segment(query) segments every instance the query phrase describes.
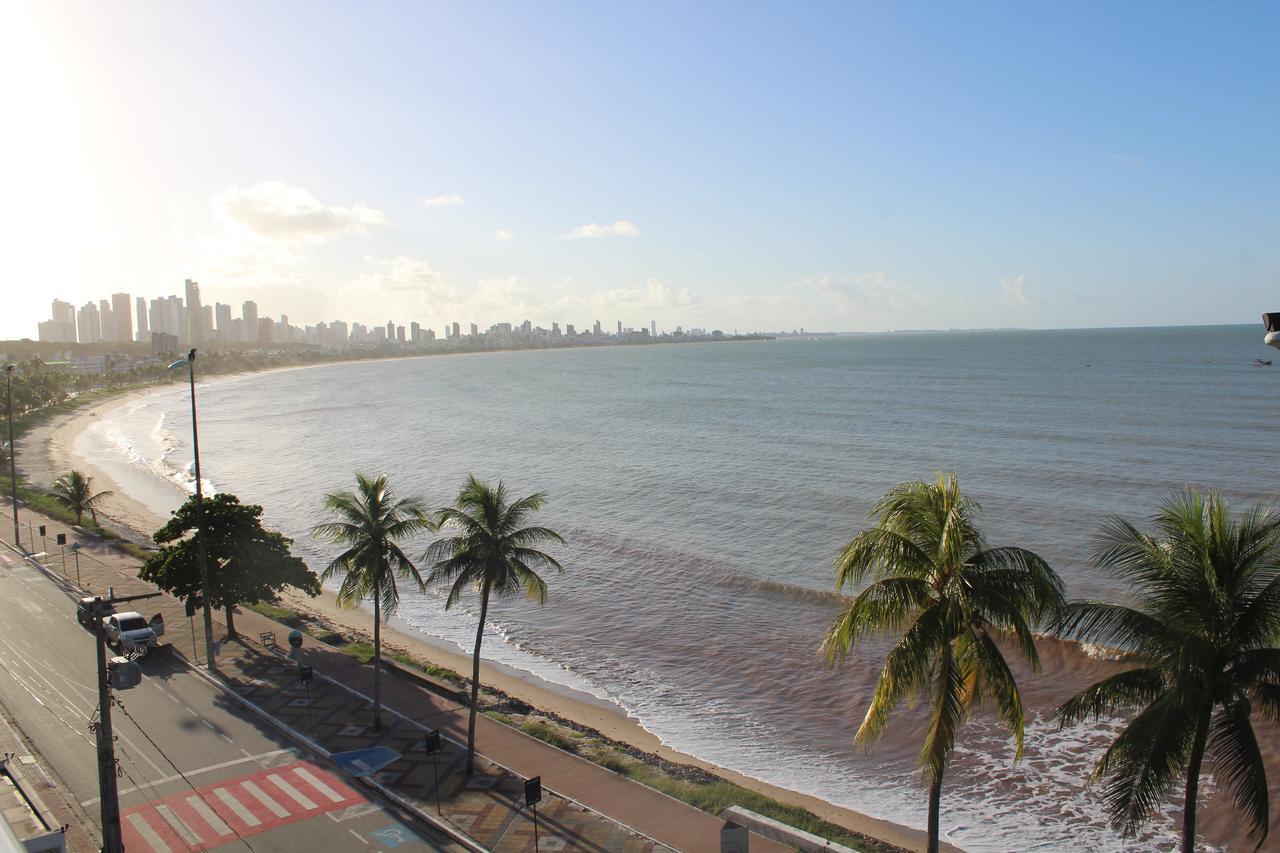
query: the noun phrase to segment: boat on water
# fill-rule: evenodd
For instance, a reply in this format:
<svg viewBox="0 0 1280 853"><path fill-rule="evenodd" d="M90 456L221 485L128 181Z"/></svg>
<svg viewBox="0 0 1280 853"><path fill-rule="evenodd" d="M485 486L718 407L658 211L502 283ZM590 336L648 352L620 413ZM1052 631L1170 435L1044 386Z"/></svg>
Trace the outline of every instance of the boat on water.
<svg viewBox="0 0 1280 853"><path fill-rule="evenodd" d="M1272 360L1266 359L1255 358L1253 361L1253 366L1259 367L1262 366L1272 366Z"/></svg>

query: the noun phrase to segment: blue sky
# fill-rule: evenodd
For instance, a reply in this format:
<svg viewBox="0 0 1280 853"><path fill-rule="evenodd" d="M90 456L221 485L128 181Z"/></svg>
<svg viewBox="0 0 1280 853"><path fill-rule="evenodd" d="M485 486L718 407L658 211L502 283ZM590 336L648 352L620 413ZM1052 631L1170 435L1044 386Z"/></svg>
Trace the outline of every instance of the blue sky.
<svg viewBox="0 0 1280 853"><path fill-rule="evenodd" d="M1086 3L602 4L241 3L15 4L0 39L11 129L0 145L8 203L0 225L11 239L0 337L32 336L55 294L78 304L122 289L140 296L178 292L186 275L201 280L206 301L256 299L264 312L304 322L342 318L367 322L565 322L753 329L1062 326L1255 322L1260 311L1280 308L1280 7L1273 4Z"/></svg>

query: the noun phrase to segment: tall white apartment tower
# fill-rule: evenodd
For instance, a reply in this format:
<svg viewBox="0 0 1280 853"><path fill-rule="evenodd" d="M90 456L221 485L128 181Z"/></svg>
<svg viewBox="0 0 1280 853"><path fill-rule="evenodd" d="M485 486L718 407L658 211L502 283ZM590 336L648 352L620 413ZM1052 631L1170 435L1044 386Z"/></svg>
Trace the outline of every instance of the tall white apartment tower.
<svg viewBox="0 0 1280 853"><path fill-rule="evenodd" d="M136 340L141 343L150 343L150 332L148 322L147 300L140 296L135 299L137 328L136 333Z"/></svg>
<svg viewBox="0 0 1280 853"><path fill-rule="evenodd" d="M185 279L187 335L190 346L198 346L204 342L204 314L202 310L200 294L198 283L190 279Z"/></svg>

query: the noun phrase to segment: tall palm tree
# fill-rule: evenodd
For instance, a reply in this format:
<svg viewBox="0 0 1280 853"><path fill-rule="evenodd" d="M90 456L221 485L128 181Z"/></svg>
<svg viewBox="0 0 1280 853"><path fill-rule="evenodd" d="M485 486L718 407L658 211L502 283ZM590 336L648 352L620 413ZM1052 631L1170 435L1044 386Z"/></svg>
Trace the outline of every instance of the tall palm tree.
<svg viewBox="0 0 1280 853"><path fill-rule="evenodd" d="M55 479L52 489L53 496L76 514L76 524L80 525L84 511L89 511L96 526L96 508L104 499L113 495L112 491L93 492L93 477L85 475L78 471L73 470Z"/></svg>
<svg viewBox="0 0 1280 853"><path fill-rule="evenodd" d="M422 560L432 564L428 584L451 584L446 601L446 610L457 604L465 590L471 586L479 595L480 611L474 649L467 745L467 774L474 769L475 727L478 702L481 645L491 597L504 598L522 592L540 604L545 602L548 588L536 570L549 568L561 573L564 569L553 557L533 547L546 542L564 543L561 535L544 527L525 525L531 515L542 507L546 494L538 493L510 502L506 488L500 480L495 487L469 476L452 507L439 510L436 519L438 525L455 528L458 535L438 540L429 547Z"/></svg>
<svg viewBox="0 0 1280 853"><path fill-rule="evenodd" d="M1153 520L1156 533L1143 533L1119 516L1103 527L1095 562L1131 585L1134 606L1095 601L1072 602L1060 627L1067 636L1133 653L1139 665L1093 684L1062 705L1057 714L1062 726L1124 710L1141 709L1096 763L1093 778L1108 778L1104 796L1114 827L1132 836L1185 773L1182 851L1194 850L1199 775L1206 755L1260 843L1267 837L1269 801L1265 768L1250 718L1254 709L1274 721L1280 716L1280 513L1257 505L1236 521L1219 494L1185 490L1168 497Z"/></svg>
<svg viewBox="0 0 1280 853"><path fill-rule="evenodd" d="M959 729L972 710L989 698L1015 739L1017 758L1022 755L1024 720L1021 697L1010 668L996 640L1002 636L1036 668L1039 662L1032 632L1037 622L1059 616L1063 603L1062 582L1040 556L1016 547L989 548L977 523L978 505L962 495L955 474L939 474L935 483L916 481L900 484L888 492L871 511L877 525L858 534L836 557L837 589L869 583L834 622L822 646L829 664L845 659L851 648L872 634L903 631L884 662L871 703L853 742L866 750L881 736L891 711L905 698L924 697L931 706L925 738L918 760L929 788L928 851L938 850L940 801L943 778Z"/></svg>
<svg viewBox="0 0 1280 853"><path fill-rule="evenodd" d="M355 607L364 599L372 599L374 607L374 729L381 730L380 678L381 662L380 624L396 611L399 601L398 578L409 581L420 590L425 586L418 569L397 543L433 527L419 498L396 498L384 474L374 478L356 473L357 490L332 493L325 497L325 506L338 520L315 526L313 534L346 549L327 565L321 576L322 581L341 575L342 583L336 600L343 607Z"/></svg>

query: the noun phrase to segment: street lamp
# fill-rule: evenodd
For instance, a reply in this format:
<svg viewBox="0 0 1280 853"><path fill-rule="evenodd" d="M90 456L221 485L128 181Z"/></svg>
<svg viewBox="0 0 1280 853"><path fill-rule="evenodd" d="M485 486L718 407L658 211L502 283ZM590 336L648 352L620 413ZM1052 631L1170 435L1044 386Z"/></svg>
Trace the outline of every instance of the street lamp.
<svg viewBox="0 0 1280 853"><path fill-rule="evenodd" d="M215 669L209 579L204 529L202 483L200 466L194 374L194 367L197 350L192 348L185 359L179 359L168 366L170 370L187 367L189 372L193 443L197 527L196 534L198 561L202 586L204 627L207 665L211 671Z"/></svg>
<svg viewBox="0 0 1280 853"><path fill-rule="evenodd" d="M14 443L12 396L11 384L14 368L13 364L5 364L6 385L9 457L11 480L11 493L14 528L14 546L21 550L17 492L16 487L16 449Z"/></svg>

